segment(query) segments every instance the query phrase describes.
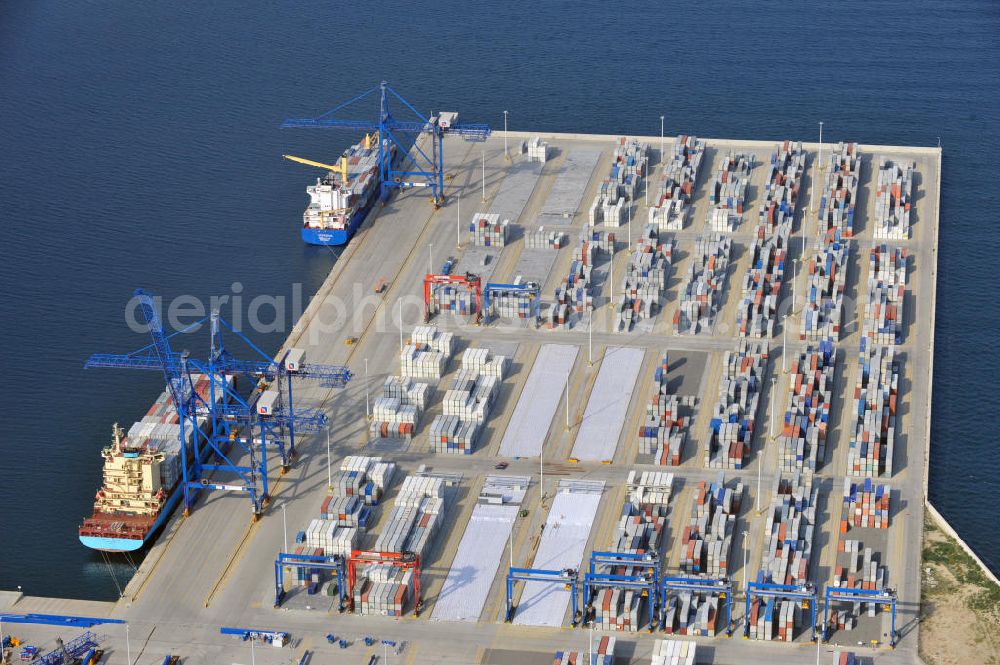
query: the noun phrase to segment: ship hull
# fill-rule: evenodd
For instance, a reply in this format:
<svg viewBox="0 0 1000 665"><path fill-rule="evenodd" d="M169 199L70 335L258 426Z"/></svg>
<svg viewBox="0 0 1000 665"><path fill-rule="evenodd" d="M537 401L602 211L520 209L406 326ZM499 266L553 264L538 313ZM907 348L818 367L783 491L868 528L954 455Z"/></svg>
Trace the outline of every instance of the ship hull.
<svg viewBox="0 0 1000 665"><path fill-rule="evenodd" d="M170 516L183 495L183 482L178 482L157 516L155 520L145 533L142 539L83 535L79 535L80 542L88 548L108 552L131 552L139 549L152 540L153 537Z"/></svg>
<svg viewBox="0 0 1000 665"><path fill-rule="evenodd" d="M357 229L363 222L371 208L375 197L375 193L378 189L377 185L373 187L366 203L354 213L345 229L324 229L307 227L303 226L301 230L302 240L307 244L319 246L342 246L348 243Z"/></svg>

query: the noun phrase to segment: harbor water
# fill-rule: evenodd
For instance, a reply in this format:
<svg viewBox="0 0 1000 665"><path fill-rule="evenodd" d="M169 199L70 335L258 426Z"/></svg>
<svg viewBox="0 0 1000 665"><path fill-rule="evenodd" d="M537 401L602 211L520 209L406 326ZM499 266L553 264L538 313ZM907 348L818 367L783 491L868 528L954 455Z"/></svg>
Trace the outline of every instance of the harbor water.
<svg viewBox="0 0 1000 665"><path fill-rule="evenodd" d="M163 389L156 372L83 371L83 361L93 352L124 352L144 345L147 339L126 327L124 304L137 286L165 297L223 298L223 316L258 317L272 329L249 333L266 349L275 350L336 259L336 248L305 247L298 234L308 186L320 173L280 158L285 152L321 161L335 159L358 135L277 129L283 117L317 115L385 78L421 110L458 110L462 118L502 127L505 109L512 129L585 133L657 135L663 114L667 135L815 141L823 119L825 140L904 145L944 145L930 492L935 505L992 569L1000 572L1000 531L989 507L1000 483L992 415L1000 408L1000 302L996 290L1000 237L992 227L999 196L991 173L1000 156L1000 49L1000 11L988 0L861 2L791 5L553 2L511 6L482 2L265 4L255 8L231 1L178 3L10 0L0 8L0 209L5 245L0 268L0 336L6 389L0 403L3 432L0 500L0 589L22 588L25 594L114 599L138 562L104 557L80 545L76 529L90 510L114 421L129 427Z"/></svg>

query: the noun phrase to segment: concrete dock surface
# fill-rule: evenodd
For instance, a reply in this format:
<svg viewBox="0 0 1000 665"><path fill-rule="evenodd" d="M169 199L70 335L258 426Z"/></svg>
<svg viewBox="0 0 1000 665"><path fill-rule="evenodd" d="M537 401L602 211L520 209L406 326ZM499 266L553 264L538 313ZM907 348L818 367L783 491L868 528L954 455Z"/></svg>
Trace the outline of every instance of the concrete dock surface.
<svg viewBox="0 0 1000 665"><path fill-rule="evenodd" d="M460 260L471 247L467 226L475 212L491 212L501 192L508 208L524 208L511 224L534 229L542 212L546 229L566 229L570 245L559 250L541 292L544 304L567 271L578 234L587 228L587 210L609 167L617 136L542 134L555 155L532 177L522 154L505 157L503 132L496 132L485 144L445 138L448 203L435 211L424 189L409 189L393 195L384 208L376 208L340 257L285 344L304 349L310 362L348 365L355 377L345 389L297 386L296 405L325 409L331 421L328 459L326 435L299 437L299 459L285 476L273 475L272 500L262 520L252 523L249 502L242 494L205 493L187 519L175 514L116 604L2 595L0 611L110 616L129 622L128 647L122 625L99 626L111 663L159 664L167 653L181 656L183 663L297 663L304 649L315 652L311 663L365 663L383 647L365 647L359 640L368 634L404 645L390 663L550 663L555 650L587 649L588 631L570 628L568 612L560 628L502 624L507 560L503 558L478 623L429 620L484 480L500 459L510 464L502 473L532 477L512 539L515 567L530 562L560 479L600 480L606 484L585 552L609 548L630 469L670 471L675 477L662 572L676 572L680 540L698 481L712 482L720 471L704 467L703 452L725 351L735 348L739 283L747 269L769 158L782 141L708 140L689 220L682 231L663 232L676 242L673 274L652 325L615 333L607 283L598 291L590 326L550 330L516 321L482 325L444 311L431 323L456 335L459 351L471 345L514 350L512 366L473 455L433 454L427 432L457 364L453 361L412 440L390 452L369 442L364 397L378 393L386 376L399 373L399 324L407 335L423 321L422 280L430 261L435 273L449 256ZM754 451L742 470L726 470L726 480L740 478L747 490L737 524L730 564L736 593L734 637L675 637L699 642L699 663L828 663L838 643L883 663L916 663L920 586L920 559L930 414L940 182L940 148L860 146L863 163L848 278L827 450L813 481L820 495L809 580L822 589L832 578L836 562L854 389L870 249L873 239L877 155L916 162L911 239L883 242L909 252L904 338L895 351L901 362L900 409L892 476L876 479L891 489L891 526L888 530L854 529L847 535L878 551L899 599L897 648L887 648L888 616L884 611L817 647L805 632L793 643L742 640L743 580L754 580L761 561L765 515L755 508L759 491L762 510L779 467L778 444L768 436L769 409L779 421L787 401L788 377L782 373L782 323L769 341L768 376L779 376L774 395L766 388L755 420ZM273 562L283 545L283 515L290 537L316 517L327 490L328 466L351 454L384 455L411 474L424 464L429 472L461 475L460 491L423 570L425 612L397 619L337 613L331 598L320 594L274 609ZM731 150L755 155L747 211L732 237L734 248L715 325L704 334L675 336L671 322L686 262L692 259L695 239L707 232L708 189L720 159ZM578 349L562 396L549 422L516 423L518 428L544 431L545 500L539 505L539 457L500 458L500 443L543 344L572 345ZM644 353L611 462L569 461L608 348L641 348ZM666 351L677 366L678 394L699 397L679 467L655 466L639 458L637 433L652 386L653 368ZM817 233L819 144L804 143L808 156L788 254L799 266L786 265L781 312L788 311L787 355L793 359L805 347L796 334L807 275L800 252L803 234L811 244ZM572 219L553 214L578 187L558 185L558 201L547 201L570 154L577 165L592 170ZM221 625L288 631L293 644L282 649L245 643L219 634ZM654 640L666 634L619 632L616 663L648 663ZM494 258L491 281L512 281L524 247L518 236ZM50 626L16 626L14 632L40 644L76 635ZM371 546L392 506L395 488L389 492L363 545ZM631 238L637 240L649 215L641 195L632 210ZM614 227L620 246L614 257L614 275L623 275L630 251L622 251L629 230ZM657 170L661 144L669 154L675 138L646 137ZM325 642L327 633L347 638L353 645L344 650ZM534 133L509 133L511 151ZM372 292L380 278L389 284L384 294ZM799 305L791 303L793 279ZM597 152L597 166L584 157ZM282 232L295 233L295 219Z"/></svg>

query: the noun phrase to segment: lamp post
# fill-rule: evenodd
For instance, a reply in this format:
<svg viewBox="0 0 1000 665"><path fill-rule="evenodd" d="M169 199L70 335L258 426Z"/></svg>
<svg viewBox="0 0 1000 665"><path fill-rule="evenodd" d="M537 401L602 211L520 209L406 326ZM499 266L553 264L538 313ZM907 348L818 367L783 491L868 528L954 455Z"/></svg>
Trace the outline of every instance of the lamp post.
<svg viewBox="0 0 1000 665"><path fill-rule="evenodd" d="M460 191L457 195L457 205L456 228L456 248L461 248L461 214L460 210L461 200L461 194Z"/></svg>
<svg viewBox="0 0 1000 665"><path fill-rule="evenodd" d="M664 115L660 115L661 126L660 131L660 158L661 164L664 160L664 123L665 117Z"/></svg>
<svg viewBox="0 0 1000 665"><path fill-rule="evenodd" d="M130 644L129 625L127 622L125 626L126 632L126 639L127 661L127 665L132 665L130 650Z"/></svg>
<svg viewBox="0 0 1000 665"><path fill-rule="evenodd" d="M823 171L825 168L823 162L823 127L824 121L819 121L819 149L820 171Z"/></svg>
<svg viewBox="0 0 1000 665"><path fill-rule="evenodd" d="M434 273L433 266L433 243L429 243L428 250L428 260L429 260L427 273L432 274Z"/></svg>
<svg viewBox="0 0 1000 665"><path fill-rule="evenodd" d="M401 298L397 302L398 321L399 329L399 346L400 354L402 354L404 349L403 338L402 306Z"/></svg>
<svg viewBox="0 0 1000 665"><path fill-rule="evenodd" d="M743 562L742 579L744 596L747 592L747 581L748 555L749 548L748 535L748 531L744 529L742 533L743 537Z"/></svg>
<svg viewBox="0 0 1000 665"><path fill-rule="evenodd" d="M329 423L326 428L326 441L327 453L326 457L328 477L328 489L332 489L331 453L330 430Z"/></svg>
<svg viewBox="0 0 1000 665"><path fill-rule="evenodd" d="M370 418L370 389L368 376L368 358L364 358L365 376L365 396L366 400L365 404L366 408L366 420Z"/></svg>
<svg viewBox="0 0 1000 665"><path fill-rule="evenodd" d="M508 110L503 110L504 118L504 153L506 158L510 160L508 149Z"/></svg>
<svg viewBox="0 0 1000 665"><path fill-rule="evenodd" d="M485 149L482 152L482 174L481 178L482 194L482 201L485 202L486 200L485 185Z"/></svg>
<svg viewBox="0 0 1000 665"><path fill-rule="evenodd" d="M284 552L288 553L289 551L287 535L287 525L286 506L283 501L281 508L282 508L283 528L283 534Z"/></svg>

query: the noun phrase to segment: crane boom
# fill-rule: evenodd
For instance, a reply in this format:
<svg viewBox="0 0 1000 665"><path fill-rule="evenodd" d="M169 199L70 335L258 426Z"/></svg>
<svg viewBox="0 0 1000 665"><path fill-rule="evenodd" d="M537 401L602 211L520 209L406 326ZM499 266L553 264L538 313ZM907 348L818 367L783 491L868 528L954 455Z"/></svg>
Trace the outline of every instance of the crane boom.
<svg viewBox="0 0 1000 665"><path fill-rule="evenodd" d="M326 169L334 173L339 173L344 183L348 183L348 161L346 157L342 157L338 166L331 165L287 154L282 157L291 161L314 167Z"/></svg>

